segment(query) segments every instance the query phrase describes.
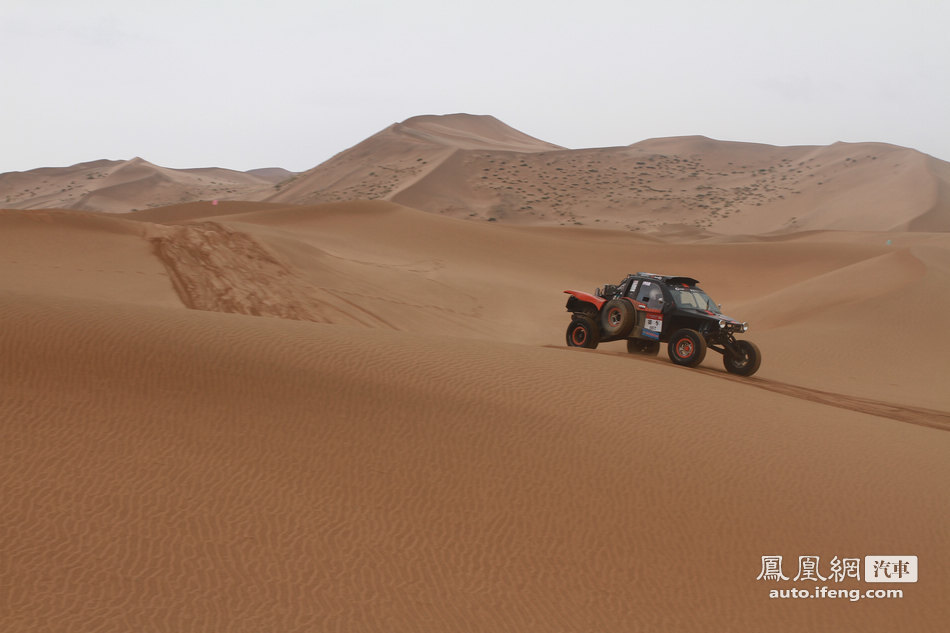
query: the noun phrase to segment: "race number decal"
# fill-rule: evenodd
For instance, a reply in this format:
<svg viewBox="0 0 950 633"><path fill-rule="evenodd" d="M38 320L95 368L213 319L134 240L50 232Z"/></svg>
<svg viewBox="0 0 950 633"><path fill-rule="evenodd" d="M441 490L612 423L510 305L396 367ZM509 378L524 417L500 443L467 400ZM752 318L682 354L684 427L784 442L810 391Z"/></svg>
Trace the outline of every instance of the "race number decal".
<svg viewBox="0 0 950 633"><path fill-rule="evenodd" d="M662 330L662 314L652 314L645 319L645 324L642 333L644 337L657 340Z"/></svg>

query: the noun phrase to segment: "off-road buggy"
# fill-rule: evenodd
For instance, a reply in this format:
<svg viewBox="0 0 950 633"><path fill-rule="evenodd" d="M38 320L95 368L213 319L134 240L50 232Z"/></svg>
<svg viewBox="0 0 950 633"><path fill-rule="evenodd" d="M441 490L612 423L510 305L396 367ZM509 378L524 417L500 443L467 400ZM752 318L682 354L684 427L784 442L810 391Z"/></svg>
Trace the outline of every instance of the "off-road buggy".
<svg viewBox="0 0 950 633"><path fill-rule="evenodd" d="M659 275L643 272L629 275L617 285L607 285L592 294L574 290L565 290L569 297L565 308L573 315L566 336L568 346L596 348L598 343L626 339L629 353L657 355L661 342L667 343L669 358L676 364L694 368L702 362L708 348L723 355L725 370L743 376L751 376L760 368L761 355L757 346L749 341L736 339L734 335L748 331L748 324L723 315L720 306L698 287L698 281L690 277Z"/></svg>

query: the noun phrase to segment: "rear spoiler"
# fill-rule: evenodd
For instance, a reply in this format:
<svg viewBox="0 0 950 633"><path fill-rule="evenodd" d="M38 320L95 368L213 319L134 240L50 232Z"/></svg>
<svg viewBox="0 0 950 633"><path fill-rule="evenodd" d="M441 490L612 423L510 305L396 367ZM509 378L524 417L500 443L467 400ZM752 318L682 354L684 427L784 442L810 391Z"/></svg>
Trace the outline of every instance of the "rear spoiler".
<svg viewBox="0 0 950 633"><path fill-rule="evenodd" d="M699 284L699 281L693 278L687 277L671 277L668 281L673 284L680 284L688 286L695 286Z"/></svg>
<svg viewBox="0 0 950 633"><path fill-rule="evenodd" d="M649 273L639 272L635 276L650 277L667 283L691 286L698 285L700 282L694 278L682 276L666 276Z"/></svg>

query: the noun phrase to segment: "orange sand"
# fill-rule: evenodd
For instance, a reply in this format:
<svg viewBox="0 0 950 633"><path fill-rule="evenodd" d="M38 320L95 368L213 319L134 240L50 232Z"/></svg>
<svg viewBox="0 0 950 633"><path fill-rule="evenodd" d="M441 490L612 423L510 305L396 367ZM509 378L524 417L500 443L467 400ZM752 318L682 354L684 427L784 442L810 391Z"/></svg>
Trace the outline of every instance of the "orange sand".
<svg viewBox="0 0 950 633"><path fill-rule="evenodd" d="M3 212L0 351L3 561L5 630L282 630L708 631L939 630L947 618L947 496L950 401L942 388L947 344L917 334L938 331L947 307L947 241L939 234L909 234L888 248L867 236L819 234L775 242L663 244L631 234L471 223L378 202L261 210L201 218L211 204L191 206L192 224L175 225L70 212ZM613 281L634 268L692 273L737 315L748 319L766 358L757 377L736 380L711 361L698 371L628 356L616 342L590 352L563 347L562 288ZM906 553L920 556L921 581L905 588L902 601L770 601L767 583L756 581L762 555L783 554L788 575L798 555L851 556ZM823 306L795 310L790 303L830 297Z"/></svg>
<svg viewBox="0 0 950 633"><path fill-rule="evenodd" d="M761 169L793 155L851 158L856 147L797 149L722 145L701 139L661 140L587 155L572 154L483 120L422 118L376 136L418 171L402 173L384 200L297 205L294 201L194 202L119 216L72 210L0 210L0 631L539 631L941 631L950 617L950 494L950 396L947 383L950 246L940 185L886 214L871 186L822 162L833 196L802 190L807 203L772 201L763 210L705 224L645 224L642 231L622 230L623 223L654 220L649 203L629 218L588 201L582 227L514 211L496 223L467 219L495 194L472 185L471 166L506 155L554 170L572 161L662 155L668 168L678 156L703 151L703 169ZM765 361L752 379L727 375L715 353L695 370L627 354L621 342L586 351L564 347L564 288L592 289L639 270L693 275L730 315L749 322ZM772 600L768 589L807 585L757 581L763 555L783 555L785 575L796 575L798 555L818 555L823 576L834 556L918 555L920 582L901 585L826 582L830 588L901 588L902 600ZM894 188L923 177L906 150L882 147L866 173L884 179L900 160L909 171L891 173ZM347 187L380 187L350 149L350 167L328 162ZM460 199L464 212L411 208L428 193ZM279 188L305 198L320 168ZM416 151L399 144L399 135L415 138Z"/></svg>

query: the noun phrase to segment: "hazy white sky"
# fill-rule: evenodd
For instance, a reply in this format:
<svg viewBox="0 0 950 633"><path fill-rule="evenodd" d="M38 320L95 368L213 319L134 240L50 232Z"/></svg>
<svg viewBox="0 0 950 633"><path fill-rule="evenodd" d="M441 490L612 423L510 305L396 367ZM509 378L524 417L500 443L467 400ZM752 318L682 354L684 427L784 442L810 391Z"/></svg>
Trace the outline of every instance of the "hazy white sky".
<svg viewBox="0 0 950 633"><path fill-rule="evenodd" d="M715 138L789 145L876 140L908 146L950 161L950 3L946 0L651 0L505 0L337 0L210 1L206 0L4 0L0 8L0 172L137 156L168 167L219 166L243 170L270 165L305 171L392 123L415 115L460 112L491 114L528 134L571 148L624 145L651 137L700 134Z"/></svg>

